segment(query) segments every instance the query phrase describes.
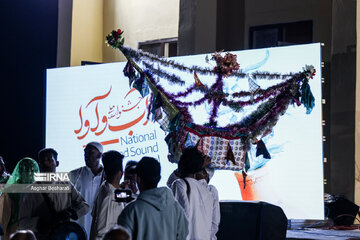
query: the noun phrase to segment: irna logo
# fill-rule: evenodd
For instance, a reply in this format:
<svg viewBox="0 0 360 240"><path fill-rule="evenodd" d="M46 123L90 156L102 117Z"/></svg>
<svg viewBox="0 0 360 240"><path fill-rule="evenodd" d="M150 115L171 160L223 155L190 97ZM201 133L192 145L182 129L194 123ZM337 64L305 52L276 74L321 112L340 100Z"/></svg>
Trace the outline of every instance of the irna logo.
<svg viewBox="0 0 360 240"><path fill-rule="evenodd" d="M65 172L60 172L58 173L34 173L34 180L40 182L68 182L70 181L69 177L69 173Z"/></svg>

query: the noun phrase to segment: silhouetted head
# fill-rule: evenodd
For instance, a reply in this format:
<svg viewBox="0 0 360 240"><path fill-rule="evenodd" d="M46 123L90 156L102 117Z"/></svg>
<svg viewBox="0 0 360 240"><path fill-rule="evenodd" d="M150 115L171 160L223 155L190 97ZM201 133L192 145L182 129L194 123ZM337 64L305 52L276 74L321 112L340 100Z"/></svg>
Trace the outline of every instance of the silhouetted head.
<svg viewBox="0 0 360 240"><path fill-rule="evenodd" d="M103 146L98 142L91 142L87 144L84 150L84 155L86 166L90 167L88 168L93 168L99 166L101 157L103 152Z"/></svg>
<svg viewBox="0 0 360 240"><path fill-rule="evenodd" d="M103 240L131 240L130 234L129 233L124 227L120 226L116 226L109 230L104 236Z"/></svg>
<svg viewBox="0 0 360 240"><path fill-rule="evenodd" d="M104 170L106 175L107 181L112 182L115 177L117 174L121 174L119 175L122 176L123 170L123 161L124 155L123 155L117 151L113 150L107 152L105 152L102 157L103 167L104 165Z"/></svg>
<svg viewBox="0 0 360 240"><path fill-rule="evenodd" d="M127 162L125 167L124 176L124 180L136 181L136 167L138 163L137 161L131 160Z"/></svg>
<svg viewBox="0 0 360 240"><path fill-rule="evenodd" d="M45 148L41 150L40 150L38 154L40 172L56 172L56 167L58 167L59 163L57 159L58 155L58 154L54 149L50 148Z"/></svg>
<svg viewBox="0 0 360 240"><path fill-rule="evenodd" d="M179 161L178 164L178 169L181 177L185 177L190 174L194 174L198 172L203 168L204 160L204 155L195 147L189 147L191 148L186 148L181 156Z"/></svg>
<svg viewBox="0 0 360 240"><path fill-rule="evenodd" d="M156 188L158 183L159 182L161 178L161 173L160 175L161 169L160 164L155 158L149 157L143 157L136 166L137 182L140 192L141 192L148 189Z"/></svg>

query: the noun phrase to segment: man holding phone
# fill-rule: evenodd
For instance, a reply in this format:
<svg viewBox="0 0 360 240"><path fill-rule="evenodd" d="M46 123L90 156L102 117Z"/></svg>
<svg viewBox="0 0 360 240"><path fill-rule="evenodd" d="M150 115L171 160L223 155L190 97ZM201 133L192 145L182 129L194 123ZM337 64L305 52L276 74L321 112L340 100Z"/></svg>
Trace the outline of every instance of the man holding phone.
<svg viewBox="0 0 360 240"><path fill-rule="evenodd" d="M174 198L170 189L166 187L157 187L161 177L160 174L160 164L156 159L149 157L143 157L136 166L137 182L140 193L136 200L128 204L121 213L118 219L118 224L126 228L131 234L133 240L151 240L155 239L180 240L184 240L188 233L188 222L182 208Z"/></svg>
<svg viewBox="0 0 360 240"><path fill-rule="evenodd" d="M92 211L92 221L90 235L90 240L101 240L107 231L117 224L117 218L123 209L124 207L124 203L116 200L116 190L120 187L119 183L121 178L123 174L123 160L124 156L120 153L116 151L108 151L103 154L102 160L106 177L106 179L101 186L97 195L95 199Z"/></svg>
<svg viewBox="0 0 360 240"><path fill-rule="evenodd" d="M124 189L129 190L131 191L131 195L132 199L134 199L138 197L139 191L137 187L136 178L136 167L138 162L133 160L131 160L126 163L124 175L124 180L120 185L120 189Z"/></svg>

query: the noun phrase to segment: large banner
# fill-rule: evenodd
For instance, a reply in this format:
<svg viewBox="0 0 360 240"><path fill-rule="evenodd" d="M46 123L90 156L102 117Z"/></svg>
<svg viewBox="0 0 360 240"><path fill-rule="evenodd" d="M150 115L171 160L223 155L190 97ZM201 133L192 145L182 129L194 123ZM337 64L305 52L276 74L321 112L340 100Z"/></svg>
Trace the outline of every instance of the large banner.
<svg viewBox="0 0 360 240"><path fill-rule="evenodd" d="M140 160L142 156L150 156L159 159L164 169L177 168L167 161L167 146L164 140L165 134L156 123L147 120L149 99L150 95L142 97L137 90L129 87L128 79L123 76L124 63L108 64L54 69L48 70L47 79L47 95L46 146L55 148L59 153L60 166L57 171L68 171L84 165L84 147L88 142L97 141L103 143L104 151L111 150L118 150L125 155L124 167L128 160ZM162 183L167 182L163 176Z"/></svg>
<svg viewBox="0 0 360 240"><path fill-rule="evenodd" d="M249 199L266 201L281 206L289 219L324 219L323 190L322 143L321 78L321 44L309 44L296 46L231 52L237 55L237 59L243 72L264 71L283 73L298 72L306 65L313 65L317 71L315 77L309 81L315 100L315 106L311 113L307 115L304 107L290 106L269 135L263 139L271 156L271 160L256 156L256 145L248 153L252 167L248 172L247 185L244 189L242 174L235 171L225 170L216 170L210 182L218 188L220 200L236 200ZM123 73L124 63L105 64L53 69L47 70L46 146L55 148L59 153L59 171L68 171L85 165L83 148L89 141L97 141L103 143L105 151L115 149L126 155L124 166L128 160L140 160L142 156L152 156L160 161L162 168L162 177L160 185L165 185L168 177L177 166L167 160L168 148L164 140L165 134L158 124L148 120L148 106L150 102L150 94L142 97L138 91L129 86L129 82ZM219 111L218 116L222 125L238 121L242 117L250 112L236 113L229 111ZM208 66L205 60L205 55L175 57L174 60L190 65ZM234 78L223 87L229 91L234 92L249 89L248 81ZM207 120L208 107L205 103L203 109L192 112L194 121L201 123ZM263 89L280 82L279 80L257 80L257 84ZM191 85L195 79L186 79ZM202 77L201 82L207 82ZM171 89L170 85L165 89Z"/></svg>

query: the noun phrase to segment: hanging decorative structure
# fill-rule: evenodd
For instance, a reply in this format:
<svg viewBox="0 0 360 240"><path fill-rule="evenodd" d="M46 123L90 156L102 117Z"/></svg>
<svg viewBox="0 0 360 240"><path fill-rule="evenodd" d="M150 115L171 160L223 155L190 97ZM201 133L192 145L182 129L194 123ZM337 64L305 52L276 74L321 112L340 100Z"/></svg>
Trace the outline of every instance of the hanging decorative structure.
<svg viewBox="0 0 360 240"><path fill-rule="evenodd" d="M241 71L235 54L216 52L211 57L216 62L216 66L212 68L206 68L198 66L189 66L139 50L134 50L123 45L124 41L121 29L110 33L106 38L106 43L112 47L120 50L128 60L124 73L129 79L129 83L143 95L148 93L148 87L152 93L152 100L149 106L149 118L160 123L161 128L168 133L165 139L169 147L170 161L177 162L184 148L195 145L202 152L211 158L211 167L239 171L246 171L250 168L247 153L253 141L257 143L257 155L262 155L266 158L272 158L261 138L270 133L278 121L280 116L284 114L290 104L304 105L308 115L314 107L314 99L308 81L315 75L316 71L313 66L305 66L302 72L285 74L264 72L255 72L246 74ZM255 106L256 103L257 108L241 120L223 127L219 127L217 122L219 107L229 107L237 113L247 106ZM194 83L184 91L173 93L166 91L156 78L167 80L169 84L182 86L186 83L180 76L166 71L165 68L170 68L181 72L193 74ZM248 79L249 85L249 91L243 91L232 93L224 92L224 79L235 75L239 78ZM189 110L206 103L211 107L207 123L201 125L194 122ZM256 82L257 79L273 80L274 79L283 81L263 90ZM215 83L208 87L197 75L209 75L215 77ZM196 92L203 95L195 101L187 102L182 99ZM144 70L138 65L142 64Z"/></svg>

